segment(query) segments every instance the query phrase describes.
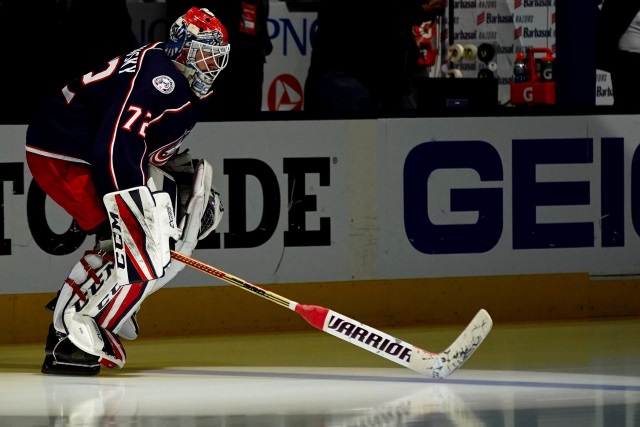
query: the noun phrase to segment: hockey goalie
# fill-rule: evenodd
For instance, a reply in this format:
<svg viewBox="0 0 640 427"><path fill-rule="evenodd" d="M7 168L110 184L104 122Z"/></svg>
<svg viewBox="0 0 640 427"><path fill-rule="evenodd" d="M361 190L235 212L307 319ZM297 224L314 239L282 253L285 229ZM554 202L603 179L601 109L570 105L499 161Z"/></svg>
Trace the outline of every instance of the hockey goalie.
<svg viewBox="0 0 640 427"><path fill-rule="evenodd" d="M42 373L98 373L101 365L110 368L122 368L126 359L126 353L120 339L135 340L138 334L136 314L145 298L165 285L184 268L184 264L172 261L169 252L171 248L187 256L192 253L198 242L210 234L218 225L223 215L219 194L212 185L212 166L205 160L201 160L192 169L189 153L184 153L167 166L186 160L180 169L191 169L192 181L189 185L177 185L169 173L152 166L146 186L109 193L103 198L112 234L101 237L95 248L86 252L79 262L72 269L58 295L48 306L54 311L45 349L46 354L42 369ZM161 183L163 191L157 191L156 183Z"/></svg>
<svg viewBox="0 0 640 427"><path fill-rule="evenodd" d="M26 159L33 178L48 196L70 214L79 226L96 240L95 247L85 253L72 269L53 300L47 305L54 313L47 337L42 372L46 374L96 375L102 367L122 369L127 359L121 339L132 340L138 336L136 314L144 300L171 280L185 266L170 259L170 249L189 256L198 243L218 226L223 213L219 195L213 186L213 167L205 160L194 161L187 150L179 153L181 145L210 101L212 83L227 64L230 47L226 29L210 10L193 7L174 22L168 42L155 42L105 62L104 66L70 82L48 101L32 119L27 130Z"/></svg>

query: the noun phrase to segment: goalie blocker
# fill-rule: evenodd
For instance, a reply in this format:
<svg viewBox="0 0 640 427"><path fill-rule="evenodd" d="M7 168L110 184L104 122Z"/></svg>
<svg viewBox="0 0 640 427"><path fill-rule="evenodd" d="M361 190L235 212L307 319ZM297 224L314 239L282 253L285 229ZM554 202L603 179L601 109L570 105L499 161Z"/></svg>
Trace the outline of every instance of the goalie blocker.
<svg viewBox="0 0 640 427"><path fill-rule="evenodd" d="M181 187L178 195L176 183L170 174L155 167L150 169L148 185L107 194L103 199L107 210L112 232L112 240L100 242L94 250L88 251L72 270L55 300L54 319L48 335L42 372L48 374L93 375L99 373L101 365L111 368L122 368L127 360L120 338L135 339L138 333L136 314L145 298L162 287L184 268L184 264L170 260L171 243L175 243L175 250L189 257L197 243L217 227L224 212L218 194L212 186L212 166L203 159L197 165L186 169L192 177L191 185ZM190 156L180 155L168 168L180 162L191 164ZM179 216L179 228L176 223L177 211ZM156 183L162 191L157 192ZM180 168L185 171L184 163Z"/></svg>

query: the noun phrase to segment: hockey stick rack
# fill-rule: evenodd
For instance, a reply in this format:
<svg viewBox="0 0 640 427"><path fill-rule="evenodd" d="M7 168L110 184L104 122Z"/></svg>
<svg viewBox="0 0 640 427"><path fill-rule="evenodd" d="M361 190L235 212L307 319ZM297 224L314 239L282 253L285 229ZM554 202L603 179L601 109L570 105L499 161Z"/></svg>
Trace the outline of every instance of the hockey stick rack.
<svg viewBox="0 0 640 427"><path fill-rule="evenodd" d="M422 349L326 308L313 305L303 305L250 283L242 279L172 250L171 255L173 259L265 299L296 312L314 327L338 338L430 378L446 378L462 366L480 345L491 330L493 323L487 311L482 308L454 342L444 352L434 353Z"/></svg>

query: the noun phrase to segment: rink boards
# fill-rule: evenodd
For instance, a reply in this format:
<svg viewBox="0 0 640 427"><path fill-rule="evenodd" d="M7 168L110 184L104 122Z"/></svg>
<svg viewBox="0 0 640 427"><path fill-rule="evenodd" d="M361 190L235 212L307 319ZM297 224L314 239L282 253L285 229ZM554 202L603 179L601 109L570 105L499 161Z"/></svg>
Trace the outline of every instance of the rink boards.
<svg viewBox="0 0 640 427"><path fill-rule="evenodd" d="M200 244L193 256L224 271L304 303L323 305L374 326L399 326L430 323L466 323L480 307L487 309L498 322L640 315L639 297L640 195L637 189L640 166L635 116L542 116L538 117L422 118L343 120L306 120L199 123L183 144L196 158L206 158L214 167L214 183L221 194L226 214L218 230ZM0 335L0 343L37 339L49 316L41 307L54 294L73 265L93 242L70 228L70 218L34 187L24 160L24 126L0 126L0 141L4 143L2 231L0 246L0 319L14 327ZM149 334L218 333L264 330L294 330L306 327L295 315L188 268L165 288L144 303L140 322Z"/></svg>

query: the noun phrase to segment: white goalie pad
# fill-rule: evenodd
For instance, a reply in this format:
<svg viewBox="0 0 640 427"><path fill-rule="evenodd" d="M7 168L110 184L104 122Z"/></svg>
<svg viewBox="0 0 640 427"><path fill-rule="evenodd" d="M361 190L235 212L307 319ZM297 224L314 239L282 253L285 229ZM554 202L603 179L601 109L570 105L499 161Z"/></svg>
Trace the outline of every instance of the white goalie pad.
<svg viewBox="0 0 640 427"><path fill-rule="evenodd" d="M161 169L151 164L150 165L149 176L153 177L161 173L173 180L178 190L177 218L179 223L181 219L185 216L187 204L192 192L192 183L195 170L193 164L193 160L188 150L184 152L174 155Z"/></svg>
<svg viewBox="0 0 640 427"><path fill-rule="evenodd" d="M109 368L122 368L126 360L126 354L124 348L116 335L98 326L93 318L79 314L69 316L65 316L65 323L70 341L80 349L88 353L98 356L101 364Z"/></svg>
<svg viewBox="0 0 640 427"><path fill-rule="evenodd" d="M190 257L199 240L203 239L213 231L219 224L224 212L218 193L212 185L213 175L213 168L207 160L200 160L194 170L192 184L184 209L184 215L180 219L181 234L175 245L175 251ZM153 292L161 288L180 272L184 268L184 264L177 262L172 262L165 270L165 275L154 283ZM181 189L179 198L184 199L184 190Z"/></svg>
<svg viewBox="0 0 640 427"><path fill-rule="evenodd" d="M121 285L117 282L111 247L87 251L81 260L74 266L60 291L54 311L54 327L60 332L69 334L70 326L66 323L76 314L93 318L98 326L123 338L130 340L137 339L138 329L135 314L144 300L151 292L154 282L143 282L127 285ZM88 353L99 355L100 349L97 349Z"/></svg>
<svg viewBox="0 0 640 427"><path fill-rule="evenodd" d="M152 192L159 191L168 193L174 206L174 212L177 218L181 218L177 209L180 204L180 193L182 192L176 182L172 175L152 164L149 164L147 185L151 190Z"/></svg>
<svg viewBox="0 0 640 427"><path fill-rule="evenodd" d="M201 233L201 221L206 211L208 200L210 190L212 186L213 174L213 167L205 160L200 160L194 171L191 193L186 206L186 215L180 220L180 226L182 233L175 250L186 255L188 250L189 256L195 248Z"/></svg>
<svg viewBox="0 0 640 427"><path fill-rule="evenodd" d="M120 285L154 280L164 275L164 270L170 262L170 238L177 239L180 235L180 231L176 226L176 220L172 200L167 192L152 192L148 186L140 186L134 188L106 194L103 198L111 227L117 279Z"/></svg>
<svg viewBox="0 0 640 427"><path fill-rule="evenodd" d="M137 320L137 311L131 314L126 320L127 321L122 322L114 332L117 333L118 336L127 340L133 340L137 339L139 331L139 326Z"/></svg>
<svg viewBox="0 0 640 427"><path fill-rule="evenodd" d="M222 218L224 209L220 200L220 194L213 184L213 168L207 160L199 160L195 168L190 152L186 151L174 156L161 170L151 164L149 175L155 177L160 173L165 176L170 175L177 184L179 190L178 201L178 223L182 224L181 228L187 228L194 231L196 218L200 218L200 224L197 239L201 240L207 237L219 224ZM187 215L191 216L191 223L187 225L181 222Z"/></svg>
<svg viewBox="0 0 640 427"><path fill-rule="evenodd" d="M73 267L60 291L54 311L53 322L56 330L66 333L63 316L65 312L78 313L89 315L97 314L96 305L109 294L115 294L120 286L116 282L115 269L112 256L108 252L102 251L87 251L78 263Z"/></svg>
<svg viewBox="0 0 640 427"><path fill-rule="evenodd" d="M110 253L102 250L87 251L81 260L74 266L60 291L54 312L54 328L60 332L67 334L69 340L80 349L90 354L98 356L101 364L110 368L121 368L125 362L125 351L117 336L108 330L106 324L100 324L96 320L111 314L116 314L126 319L129 307L120 306L113 310L109 301L125 287L117 284L113 258Z"/></svg>

